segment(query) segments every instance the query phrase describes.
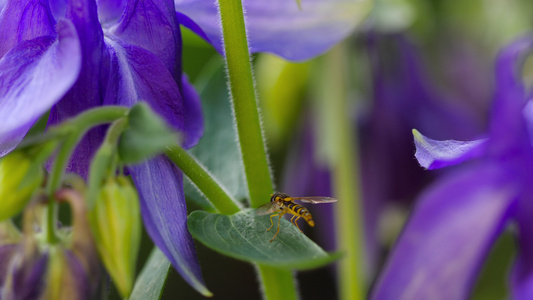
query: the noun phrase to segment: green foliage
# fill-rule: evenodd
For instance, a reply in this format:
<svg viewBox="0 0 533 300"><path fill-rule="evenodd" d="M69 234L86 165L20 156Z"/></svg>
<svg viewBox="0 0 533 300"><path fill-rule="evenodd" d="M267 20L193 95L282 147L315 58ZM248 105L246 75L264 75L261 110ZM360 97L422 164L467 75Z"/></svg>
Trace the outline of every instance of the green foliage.
<svg viewBox="0 0 533 300"><path fill-rule="evenodd" d="M229 93L227 89L225 76L221 61L217 61L207 69L207 71L198 79L204 82L199 89L200 94L202 101L205 125L204 135L198 144L188 152L196 157L207 169L214 177L218 179L228 192L232 196L236 199L241 200L248 197L244 176L242 160L236 139L237 135L234 127L229 98ZM185 192L188 200L191 200L204 209L211 210L212 208L191 184L187 183L185 186ZM216 149L216 156L212 153Z"/></svg>
<svg viewBox="0 0 533 300"><path fill-rule="evenodd" d="M254 210L248 209L230 216L210 213L199 211L195 211L189 216L188 223L189 230L193 236L207 246L217 251L234 258L263 265L288 269L309 269L319 267L329 263L339 258L339 254L328 254L303 234L287 220L282 219L280 226L280 232L274 241L270 242L276 231L276 223L271 231L267 232L270 225L269 216L257 216Z"/></svg>
<svg viewBox="0 0 533 300"><path fill-rule="evenodd" d="M156 247L154 247L147 262L137 279L130 298L129 300L153 300L160 299L170 266L170 262L162 252Z"/></svg>
<svg viewBox="0 0 533 300"><path fill-rule="evenodd" d="M162 152L165 147L172 145L176 142L177 136L157 114L151 110L147 104L141 102L133 107L128 115L128 126L124 132L120 140L118 149L121 160L127 164L138 163L156 155Z"/></svg>

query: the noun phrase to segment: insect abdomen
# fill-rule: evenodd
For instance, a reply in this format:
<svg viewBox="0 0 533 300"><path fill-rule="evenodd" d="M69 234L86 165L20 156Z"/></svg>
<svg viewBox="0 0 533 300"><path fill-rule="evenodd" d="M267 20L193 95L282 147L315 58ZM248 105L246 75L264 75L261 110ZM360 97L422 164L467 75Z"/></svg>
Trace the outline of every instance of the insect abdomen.
<svg viewBox="0 0 533 300"><path fill-rule="evenodd" d="M309 212L306 208L298 204L294 203L287 203L286 206L291 214L298 216L302 218L313 228L315 224L311 214Z"/></svg>

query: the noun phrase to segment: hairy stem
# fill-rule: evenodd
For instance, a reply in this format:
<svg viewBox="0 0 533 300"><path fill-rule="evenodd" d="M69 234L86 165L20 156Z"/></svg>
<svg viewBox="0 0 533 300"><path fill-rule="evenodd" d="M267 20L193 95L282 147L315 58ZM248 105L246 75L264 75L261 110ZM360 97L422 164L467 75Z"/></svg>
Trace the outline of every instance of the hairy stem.
<svg viewBox="0 0 533 300"><path fill-rule="evenodd" d="M47 194L50 199L44 221L45 238L47 242L52 244L58 241L56 234L57 208L53 199L55 191L59 188L62 182L67 164L74 149L80 140L87 131L93 127L111 122L126 115L128 108L119 106L105 106L88 110L73 118L61 124L50 129L49 134L45 133L43 138L38 139L42 142L51 139L66 136L54 161L50 176L46 188Z"/></svg>
<svg viewBox="0 0 533 300"><path fill-rule="evenodd" d="M166 154L184 173L199 189L220 213L225 214L233 214L241 210L240 204L223 188L222 184L211 175L201 163L179 146L175 145L167 148L165 152Z"/></svg>
<svg viewBox="0 0 533 300"><path fill-rule="evenodd" d="M274 191L262 132L257 103L244 19L243 9L241 0L218 0L224 40L224 48L233 107L248 188L251 207L256 208L268 200L268 196ZM291 272L273 269L265 266L257 265L263 288L265 299L297 299L295 283Z"/></svg>
<svg viewBox="0 0 533 300"><path fill-rule="evenodd" d="M219 0L224 39L224 45L232 102L243 159L251 206L255 208L264 203L272 192L273 187L268 162L259 115L247 41L246 36L242 5L240 0Z"/></svg>

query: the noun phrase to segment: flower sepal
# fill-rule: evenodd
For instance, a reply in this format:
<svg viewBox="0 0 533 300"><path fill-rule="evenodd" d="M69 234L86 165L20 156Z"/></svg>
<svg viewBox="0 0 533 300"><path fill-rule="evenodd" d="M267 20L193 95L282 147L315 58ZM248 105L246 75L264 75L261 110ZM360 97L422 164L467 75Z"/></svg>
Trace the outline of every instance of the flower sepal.
<svg viewBox="0 0 533 300"><path fill-rule="evenodd" d="M159 116L145 103L141 102L132 107L128 115L128 126L123 133L118 146L118 152L120 157L123 162L129 164L142 162L142 161L161 153L166 147L174 144L179 141L179 136L167 125L163 119Z"/></svg>
<svg viewBox="0 0 533 300"><path fill-rule="evenodd" d="M105 266L122 297L127 298L130 294L133 287L135 272L135 267L140 244L141 234L141 223L139 202L139 198L136 190L127 177L122 176L114 178L108 178L102 188L93 208L90 213L90 222L96 245L101 258Z"/></svg>

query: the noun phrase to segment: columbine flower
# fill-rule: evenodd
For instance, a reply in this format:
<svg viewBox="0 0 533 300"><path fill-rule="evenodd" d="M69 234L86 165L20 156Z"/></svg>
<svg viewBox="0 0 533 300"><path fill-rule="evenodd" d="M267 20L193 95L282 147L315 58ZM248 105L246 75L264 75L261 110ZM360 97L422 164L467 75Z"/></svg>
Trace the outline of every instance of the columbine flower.
<svg viewBox="0 0 533 300"><path fill-rule="evenodd" d="M366 40L372 76L372 105L369 114L364 116L361 126L360 135L362 175L365 211L365 222L367 234L367 252L372 262L378 245L379 223L387 206L393 204L406 206L412 203L414 196L430 181L431 176L419 168L412 156L414 149L411 141L411 128L417 128L440 139L453 138L465 139L474 138L480 131L480 125L473 121L467 109L453 104L433 84L429 79L419 54L411 41L402 34L385 34L369 33Z"/></svg>
<svg viewBox="0 0 533 300"><path fill-rule="evenodd" d="M35 223L35 216L42 212L42 205L37 198L27 207L23 215L23 236L9 220L0 223L0 278L0 298L5 299L52 299L65 300L76 299L80 300L88 299L97 294L102 286L99 279L101 270L96 251L89 228L85 203L83 197L73 190L63 190L56 195L59 200L69 202L73 215L73 223L71 229L62 230L61 235L65 238L52 245L44 245L40 244L41 229Z"/></svg>
<svg viewBox="0 0 533 300"><path fill-rule="evenodd" d="M369 12L374 1L362 0L311 0L301 1L301 10L296 0L243 0L243 6L245 11L246 24L251 52L270 52L289 60L306 60L321 54L350 34ZM222 54L222 35L217 14L217 8L213 1L183 0L174 0L180 22L210 42L218 51Z"/></svg>
<svg viewBox="0 0 533 300"><path fill-rule="evenodd" d="M437 91L428 78L423 65L415 48L410 40L401 34L382 34L370 33L365 42L368 52L371 69L371 79L372 89L370 111L359 120L360 143L364 214L366 258L370 273L374 273L379 257L379 223L384 217L384 212L391 203L409 205L418 191L432 178L418 166L412 155L414 148L410 140L412 128L418 128L440 138L458 136L463 139L475 137L480 130L480 126L470 119L467 111L452 105ZM303 136L293 149L285 169L283 190L292 195L329 195L331 191L329 185L323 183L329 181L329 173L325 166L321 166L316 151L310 126L306 126ZM316 229L327 231L324 235L326 249L334 249L332 229L323 226ZM316 212L317 217L323 215L333 219L330 206L322 208ZM323 222L330 225L334 222Z"/></svg>
<svg viewBox="0 0 533 300"><path fill-rule="evenodd" d="M177 1L176 6L182 13L176 13L172 0L148 0L108 1L80 0L59 1L35 0L24 1L0 0L0 41L0 117L2 124L0 131L0 157L15 148L38 118L51 109L48 124L56 124L89 108L104 105L121 105L130 106L140 99L144 100L171 125L182 134L184 147L188 148L196 144L203 130L199 100L196 93L181 72L181 45L179 21L221 48L218 16L212 1ZM368 10L371 1L362 1L352 6L350 1L309 1L303 4L303 12L298 11L296 2L279 0L268 3L269 17L263 17L268 8L258 1L245 7L250 11L248 22L253 51L271 51L290 58L302 59L319 54L348 34ZM145 227L155 243L166 255L185 280L202 293L209 294L203 283L192 240L186 226L186 211L181 172L167 159L161 156L129 168L140 195L141 209ZM70 161L69 170L86 177L90 159L102 140L105 128L95 128L89 132L77 147ZM301 48L294 48L295 42Z"/></svg>
<svg viewBox="0 0 533 300"><path fill-rule="evenodd" d="M422 166L431 169L462 163L461 167L440 180L422 195L419 203L398 241L373 293L373 299L467 299L481 266L493 243L508 224L516 224L519 249L518 258L512 271L511 282L513 299L531 299L533 295L533 231L533 168L533 149L532 138L533 120L531 92L526 90L519 77L521 64L527 53L533 50L533 37L529 36L517 41L503 49L497 60L496 71L496 89L488 139L469 142L430 140L415 131L416 156Z"/></svg>
<svg viewBox="0 0 533 300"><path fill-rule="evenodd" d="M182 75L179 54L181 50L179 28L173 5L170 1L126 1L124 6L114 6L109 2L103 2L98 8L95 1L72 0L62 7L60 1L52 1L52 10L48 5L48 1L7 1L0 17L0 38L3 42L0 48L0 115L4 122L0 134L0 154L6 154L20 141L36 119L52 107L48 124L56 124L89 108L102 105L121 105L130 106L140 99L146 100L168 123L181 132L184 139L183 146L189 147L195 144L202 134L202 121L198 96ZM129 169L140 193L142 211L145 227L157 246L166 254L174 266L191 285L204 294L210 294L204 286L191 237L186 228L186 216L181 173L172 163L160 156ZM68 168L86 177L90 159L102 140L105 128L97 128L90 131L77 147Z"/></svg>

